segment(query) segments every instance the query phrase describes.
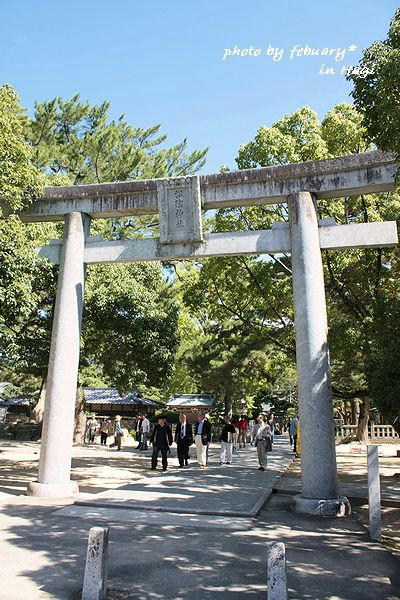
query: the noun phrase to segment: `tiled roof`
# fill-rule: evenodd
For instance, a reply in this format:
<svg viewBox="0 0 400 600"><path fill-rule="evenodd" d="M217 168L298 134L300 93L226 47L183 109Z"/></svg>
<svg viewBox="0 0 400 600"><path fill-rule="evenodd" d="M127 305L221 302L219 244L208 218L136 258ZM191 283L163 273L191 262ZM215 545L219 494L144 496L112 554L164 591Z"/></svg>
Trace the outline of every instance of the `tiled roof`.
<svg viewBox="0 0 400 600"><path fill-rule="evenodd" d="M140 391L136 389L121 397L116 389L108 388L84 388L83 390L86 404L106 404L111 405L111 404L139 406L144 405L157 407L162 406L161 403L142 397Z"/></svg>
<svg viewBox="0 0 400 600"><path fill-rule="evenodd" d="M208 407L212 406L214 402L214 397L209 395L195 394L176 394L170 398L165 406L172 407L176 406L189 407L195 407L199 406Z"/></svg>
<svg viewBox="0 0 400 600"><path fill-rule="evenodd" d="M10 398L0 398L0 406L17 406L15 405L24 406L29 406L29 399L21 397L12 397Z"/></svg>

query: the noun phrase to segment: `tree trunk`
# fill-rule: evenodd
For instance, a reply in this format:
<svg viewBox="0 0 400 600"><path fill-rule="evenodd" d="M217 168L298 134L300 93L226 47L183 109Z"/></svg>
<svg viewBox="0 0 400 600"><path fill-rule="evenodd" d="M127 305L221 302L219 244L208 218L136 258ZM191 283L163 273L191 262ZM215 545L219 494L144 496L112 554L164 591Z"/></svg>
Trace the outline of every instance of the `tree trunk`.
<svg viewBox="0 0 400 600"><path fill-rule="evenodd" d="M360 411L360 402L358 399L354 399L351 401L352 409L352 425L357 425L359 421Z"/></svg>
<svg viewBox="0 0 400 600"><path fill-rule="evenodd" d="M344 403L343 401L343 408L344 424L348 425L350 423L352 415L351 408L351 402L349 402L345 401Z"/></svg>
<svg viewBox="0 0 400 600"><path fill-rule="evenodd" d="M361 405L360 410L358 423L357 434L357 441L363 444L368 444L368 427L370 404L370 400L367 398L365 398Z"/></svg>
<svg viewBox="0 0 400 600"><path fill-rule="evenodd" d="M75 443L84 443L85 438L86 424L86 417L84 409L84 398L82 386L78 385L77 388L76 398L75 413L75 421L73 441Z"/></svg>
<svg viewBox="0 0 400 600"><path fill-rule="evenodd" d="M47 379L45 375L42 380L42 385L40 390L39 399L36 405L31 412L31 419L35 421L38 424L42 423L43 419L44 410L45 404L46 389Z"/></svg>
<svg viewBox="0 0 400 600"><path fill-rule="evenodd" d="M232 383L232 379L229 377L226 382L224 398L224 406L225 416L232 417L232 390L233 386Z"/></svg>

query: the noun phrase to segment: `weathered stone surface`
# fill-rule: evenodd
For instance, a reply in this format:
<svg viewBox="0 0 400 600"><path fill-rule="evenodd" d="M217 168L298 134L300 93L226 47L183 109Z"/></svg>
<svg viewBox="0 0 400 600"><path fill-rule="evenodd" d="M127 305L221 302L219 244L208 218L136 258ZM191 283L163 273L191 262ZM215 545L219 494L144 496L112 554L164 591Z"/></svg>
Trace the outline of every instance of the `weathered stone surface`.
<svg viewBox="0 0 400 600"><path fill-rule="evenodd" d="M381 498L380 489L379 466L379 446L374 445L372 446L367 446L368 481L369 511L369 531L371 539L380 540L382 536L381 529Z"/></svg>
<svg viewBox="0 0 400 600"><path fill-rule="evenodd" d="M338 497L332 399L327 336L327 319L324 284L317 216L312 197L308 192L300 192L289 199L289 208L291 243L291 254L295 316L299 416L301 429L302 492L305 497L315 499L329 499Z"/></svg>
<svg viewBox="0 0 400 600"><path fill-rule="evenodd" d="M291 504L291 510L296 513L314 515L312 516L329 517L344 517L351 514L351 508L349 500L345 497L341 496L331 499L317 499L307 498L302 495L298 495L293 500Z"/></svg>
<svg viewBox="0 0 400 600"><path fill-rule="evenodd" d="M286 202L289 195L304 190L314 193L317 198L338 197L353 194L380 192L393 189L397 167L393 155L375 152L325 160L315 161L201 176L199 178L201 195L204 201L203 210L229 207L280 202ZM45 188L43 198L35 202L20 215L24 221L39 221L62 220L65 214L76 211L87 213L93 218L105 218L116 216L156 213L158 209L157 194L157 179L91 185Z"/></svg>
<svg viewBox="0 0 400 600"><path fill-rule="evenodd" d="M51 483L29 482L27 488L27 495L40 497L59 498L69 497L77 495L79 492L79 488L77 483L73 481L68 481L65 483Z"/></svg>
<svg viewBox="0 0 400 600"><path fill-rule="evenodd" d="M161 245L158 239L146 239L107 241L102 240L97 236L88 239L85 245L84 260L86 264L100 263L184 259L195 259L222 256L268 254L290 252L290 232L288 223L275 223L272 230L222 233L205 236L203 243L192 243L168 245ZM320 250L392 246L398 244L397 226L395 221L331 226L325 225L319 228ZM56 243L52 242L49 246L38 248L38 255L58 265L61 246L61 239Z"/></svg>
<svg viewBox="0 0 400 600"><path fill-rule="evenodd" d="M48 372L40 456L38 482L30 486L29 493L33 495L59 496L70 490L69 496L76 491L76 484L70 481L70 474L76 390L79 359L80 333L82 314L85 268L83 260L84 254L85 232L88 228L88 218L80 213L76 212L65 216L64 239L61 249L60 265L54 314Z"/></svg>
<svg viewBox="0 0 400 600"><path fill-rule="evenodd" d="M172 179L165 179L157 180L157 191L159 218L160 240L160 244L173 244L181 242L201 242L203 239L202 233L201 210L199 176L192 176Z"/></svg>
<svg viewBox="0 0 400 600"><path fill-rule="evenodd" d="M272 542L267 544L267 600L287 600L288 597L287 592L286 571L285 552L285 545L281 542Z"/></svg>
<svg viewBox="0 0 400 600"><path fill-rule="evenodd" d="M82 600L105 600L107 596L107 577L108 555L108 546L109 528L94 527L89 530L89 535L82 593Z"/></svg>

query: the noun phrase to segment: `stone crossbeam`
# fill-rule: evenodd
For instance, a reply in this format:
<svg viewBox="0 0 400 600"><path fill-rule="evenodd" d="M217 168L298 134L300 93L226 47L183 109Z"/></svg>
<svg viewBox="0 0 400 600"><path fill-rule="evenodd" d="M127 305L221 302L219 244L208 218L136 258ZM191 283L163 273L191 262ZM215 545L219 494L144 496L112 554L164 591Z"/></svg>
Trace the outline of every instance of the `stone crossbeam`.
<svg viewBox="0 0 400 600"><path fill-rule="evenodd" d="M198 259L225 256L268 254L291 252L289 226L283 222L269 230L210 234L202 243L186 243L171 245L160 244L158 238L109 241L103 241L97 236L87 239L84 252L84 262L87 264L119 262L142 262L160 260ZM392 246L398 243L396 221L318 227L321 250L338 250L342 249ZM46 258L55 264L59 264L62 240L55 240L49 245L38 249L39 256Z"/></svg>
<svg viewBox="0 0 400 600"><path fill-rule="evenodd" d="M315 195L317 199L342 197L352 195L389 191L393 189L397 166L393 155L376 151L375 152L322 160L199 176L200 192L203 210L217 209L231 207L287 202L289 195L301 191L307 191ZM32 204L21 215L21 219L28 222L62 220L65 214L77 211L88 214L92 218L105 218L158 213L157 186L158 179L111 183L62 187L49 187L44 189L43 197Z"/></svg>

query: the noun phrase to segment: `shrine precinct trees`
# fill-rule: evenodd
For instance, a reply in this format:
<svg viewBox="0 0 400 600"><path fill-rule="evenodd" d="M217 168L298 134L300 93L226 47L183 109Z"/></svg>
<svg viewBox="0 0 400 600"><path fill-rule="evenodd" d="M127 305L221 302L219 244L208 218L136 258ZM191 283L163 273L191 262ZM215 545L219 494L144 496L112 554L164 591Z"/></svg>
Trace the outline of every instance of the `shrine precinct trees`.
<svg viewBox="0 0 400 600"><path fill-rule="evenodd" d="M109 115L110 103L105 101L100 105L91 105L87 102L81 102L78 93L69 100L59 98L35 104L35 113L30 125L29 136L33 151L33 160L36 167L52 174L61 174L67 177L71 184L98 183L185 175L196 172L205 164L207 149L188 152L187 138L175 146L166 148L162 145L168 136L159 133L161 126L157 124L145 129L130 125L122 114L118 119L110 120Z"/></svg>
<svg viewBox="0 0 400 600"><path fill-rule="evenodd" d="M196 315L206 328L208 322L212 324L211 330L219 341L232 329L244 349L247 345L249 353L263 351L269 360L271 374L271 363L281 365L282 379L266 378L257 380L259 371L242 370L260 388L267 387L272 393L286 381L290 381L294 360L294 340L290 256L281 255L252 258L245 257L205 261L189 284L184 300L197 309ZM379 403L370 384L370 324L375 323L379 331L378 308L381 298L395 298L398 293L397 277L399 261L398 248L374 250L331 251L323 253L325 283L327 296L332 375L335 400L347 412L350 403L370 398L389 421L393 419L385 404ZM367 151L371 147L362 124L362 116L351 105L341 104L334 107L321 122L310 108L306 107L282 119L269 128L261 127L252 141L240 148L237 160L238 168L248 168L321 158ZM399 213L399 197L395 192L370 196L361 196L318 202L319 218L334 218L338 224L373 221L395 220ZM269 229L274 221L287 221L286 205L275 205L219 210L212 220L211 229L216 231ZM232 374L240 390L242 377L238 368L234 370L228 354L219 353L220 358L226 356L226 372ZM210 370L218 375L219 364L209 360ZM213 347L209 339L204 345L206 354ZM244 367L247 358L238 356L238 364ZM264 340L264 347L259 347L260 339Z"/></svg>
<svg viewBox="0 0 400 600"><path fill-rule="evenodd" d="M35 225L24 226L16 216L12 216L7 219L0 213L0 370L2 378L12 382L19 389L25 390L36 384L36 377L40 381L47 363L48 343L41 343L41 339L47 339L48 325L47 316L53 302L54 284L53 271L49 264L38 263L34 249L36 244L45 242L56 232L53 224L47 224L43 227ZM4 208L11 211L22 208L29 201L39 195L46 178L31 162L32 150L26 139L28 119L19 103L18 95L10 85L0 86L0 195Z"/></svg>
<svg viewBox="0 0 400 600"><path fill-rule="evenodd" d="M165 136L158 135L159 126L147 129L133 128L122 118L110 122L107 116L108 102L96 107L80 102L77 96L70 100L57 99L37 105L34 119L29 123L12 88L7 87L2 90L0 101L0 156L8 168L0 174L0 193L12 209L20 208L26 198L33 198L39 194L43 184L87 183L120 179L169 176L190 173L199 168L205 160L206 150L187 153L187 140L171 148L165 147ZM122 391L142 385L160 385L170 371L179 336L177 332L178 309L165 282L165 273L159 264L88 267L87 274L85 312L79 380L81 384L92 383L114 386ZM37 259L34 248L62 235L62 224L21 224L16 216L0 221L0 340L2 377L14 381L20 390L32 392L40 387L46 374L57 276L57 268ZM138 220L134 225L107 221L93 221L92 233L103 234L106 239L143 234L148 222Z"/></svg>
<svg viewBox="0 0 400 600"><path fill-rule="evenodd" d="M368 73L364 78L349 74L348 79L352 81L354 86L352 93L355 105L362 116L368 139L374 143L382 150L395 152L400 157L400 139L399 135L400 127L400 8L398 8L390 24L387 40L374 42L370 47L364 50L359 66L368 69Z"/></svg>

